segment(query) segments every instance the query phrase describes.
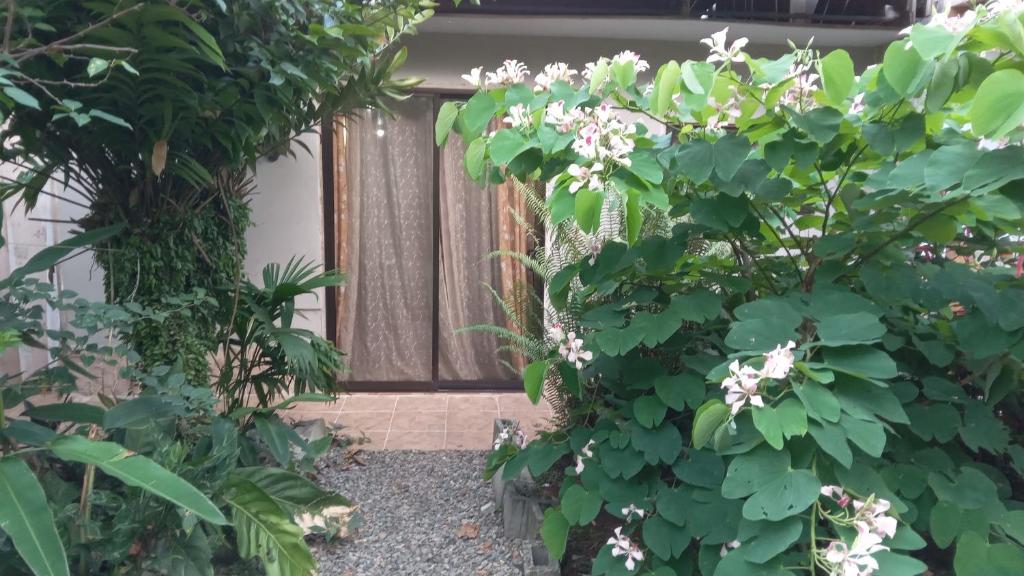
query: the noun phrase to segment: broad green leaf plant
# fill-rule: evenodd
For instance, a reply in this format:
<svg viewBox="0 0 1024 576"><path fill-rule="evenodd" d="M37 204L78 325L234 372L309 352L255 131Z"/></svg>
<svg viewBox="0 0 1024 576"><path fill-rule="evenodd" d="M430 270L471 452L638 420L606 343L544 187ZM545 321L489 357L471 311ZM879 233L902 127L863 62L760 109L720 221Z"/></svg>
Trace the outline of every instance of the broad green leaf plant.
<svg viewBox="0 0 1024 576"><path fill-rule="evenodd" d="M1019 252L1024 218L1024 4L1004 0L913 25L885 51L883 61L860 72L843 49L824 54L808 46L775 59L753 58L724 30L703 41L711 51L705 61L667 62L641 82L649 64L630 51L589 64L581 75L564 64L550 64L528 84L527 69L512 60L495 72L465 75L480 91L466 102L441 111L438 143L454 129L466 143L465 168L477 181L535 180L547 183L551 225L570 221L597 240L597 248L554 275L546 285L551 305L578 317L574 335L554 326L551 339L560 343L525 370L526 389L536 399L549 374L566 375L584 411L569 427L537 438L522 450L504 448L506 477L564 467L559 504L546 511L541 535L556 558L563 554L573 527L596 531L604 545L593 560L594 575L739 576L955 574L959 576L1024 574L1024 457L1020 375L1024 353L1024 283ZM651 218L670 218L670 230L644 233ZM594 234L611 215L623 224L615 234ZM486 132L495 117L504 127Z"/></svg>
<svg viewBox="0 0 1024 576"><path fill-rule="evenodd" d="M272 406L231 410L205 382L189 382L179 366L139 367L139 355L117 337L143 322L159 325L173 318L188 320L195 309L216 303L203 293L170 298L159 308L91 303L70 292L62 292L34 277L75 252L120 232L117 226L85 232L40 252L0 282L0 352L19 345L46 350L49 361L39 369L17 373L0 373L0 575L183 574L213 576L215 552L233 546L241 558L260 562L267 574L308 575L317 569L304 537L307 533L332 534L346 527L351 505L345 498L316 486L303 475L330 446L334 438L304 439L278 415L296 401L330 401L332 396L301 394ZM268 295L240 308L239 319L262 313L270 301L273 310L292 309L295 296L319 282L334 282L337 277L312 274L299 263L293 263L283 270L268 268ZM321 358L301 369L290 367L294 353L302 356L303 344L294 343L283 353L272 342L247 343L247 349L260 350L261 363L281 377L307 378L301 386L310 387ZM139 386L138 394L121 398L98 394L87 397L77 382L93 378L93 369L120 367L121 376ZM66 326L59 330L46 330L45 308L67 312ZM266 318L266 325L314 347L302 332L290 333L277 316ZM330 349L327 360L337 363L338 352ZM282 467L267 466L273 457Z"/></svg>

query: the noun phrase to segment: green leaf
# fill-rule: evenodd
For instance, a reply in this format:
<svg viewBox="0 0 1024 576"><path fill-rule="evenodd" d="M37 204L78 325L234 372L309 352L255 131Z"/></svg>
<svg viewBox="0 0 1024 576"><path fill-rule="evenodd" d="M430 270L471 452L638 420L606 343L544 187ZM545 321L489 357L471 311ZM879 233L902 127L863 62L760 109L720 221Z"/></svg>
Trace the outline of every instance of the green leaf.
<svg viewBox="0 0 1024 576"><path fill-rule="evenodd" d="M703 379L694 373L686 372L671 376L667 375L658 377L655 381L655 392L664 404L677 411L682 411L687 404L696 410L704 399L705 391L705 385Z"/></svg>
<svg viewBox="0 0 1024 576"><path fill-rule="evenodd" d="M643 453L646 462L653 465L660 462L669 466L676 461L682 449L682 436L674 423L666 421L653 430L641 427L634 428L630 437L632 446Z"/></svg>
<svg viewBox="0 0 1024 576"><path fill-rule="evenodd" d="M714 170L723 181L731 181L751 151L751 144L745 136L734 134L726 134L714 143Z"/></svg>
<svg viewBox="0 0 1024 576"><path fill-rule="evenodd" d="M856 376L871 379L888 379L896 377L898 373L896 364L890 356L884 352L875 348L867 346L845 346L843 347L825 349L824 354L825 363L829 368Z"/></svg>
<svg viewBox="0 0 1024 576"><path fill-rule="evenodd" d="M781 422L779 416L774 408L770 406L756 407L752 408L753 416L753 422L758 431L760 431L768 444L777 450L781 450L784 446L784 439Z"/></svg>
<svg viewBox="0 0 1024 576"><path fill-rule="evenodd" d="M592 233L598 229L600 225L600 219L602 208L604 201L604 194L598 191L593 191L588 188L582 188L575 195L575 214L578 226L585 232Z"/></svg>
<svg viewBox="0 0 1024 576"><path fill-rule="evenodd" d="M564 556L570 524L564 514L556 508L550 508L545 511L543 520L540 530L542 540L554 560L559 561Z"/></svg>
<svg viewBox="0 0 1024 576"><path fill-rule="evenodd" d="M854 65L852 59L845 50L837 49L822 58L819 65L824 93L830 104L837 106L843 103L849 95L854 86Z"/></svg>
<svg viewBox="0 0 1024 576"><path fill-rule="evenodd" d="M705 140L694 140L680 147L679 151L676 156L679 170L697 185L707 181L714 168L714 146Z"/></svg>
<svg viewBox="0 0 1024 576"><path fill-rule="evenodd" d="M678 92L682 71L678 62L673 59L659 69L654 85L654 92L650 106L651 112L657 115L664 115L670 108L674 108L673 98Z"/></svg>
<svg viewBox="0 0 1024 576"><path fill-rule="evenodd" d="M928 566L916 558L888 551L881 551L873 555L879 564L879 569L875 572L875 576L916 576L927 571Z"/></svg>
<svg viewBox="0 0 1024 576"><path fill-rule="evenodd" d="M291 429L276 415L260 415L253 416L253 421L260 437L266 445L268 449L281 466L286 466L291 462L290 435Z"/></svg>
<svg viewBox="0 0 1024 576"><path fill-rule="evenodd" d="M974 468L963 467L956 476L951 479L947 475L934 472L928 475L928 483L937 498L941 501L954 502L961 508L965 510L978 510L998 501L997 487L984 473Z"/></svg>
<svg viewBox="0 0 1024 576"><path fill-rule="evenodd" d="M815 475L807 470L790 470L781 477L761 488L746 501L743 507L743 517L752 520L764 520L779 521L801 513L813 504L820 496L821 484Z"/></svg>
<svg viewBox="0 0 1024 576"><path fill-rule="evenodd" d="M561 511L570 524L583 526L592 522L600 513L603 500L600 494L588 491L578 484L574 484L566 490L561 499Z"/></svg>
<svg viewBox="0 0 1024 576"><path fill-rule="evenodd" d="M542 394L544 381L548 366L547 361L534 361L525 367L523 377L525 390L528 397L533 404L538 404Z"/></svg>
<svg viewBox="0 0 1024 576"><path fill-rule="evenodd" d="M1024 72L1010 68L997 71L987 77L979 86L970 110L970 118L973 131L977 134L994 138L1000 137L1024 123Z"/></svg>
<svg viewBox="0 0 1024 576"><path fill-rule="evenodd" d="M40 110L39 100L34 96L22 89L14 86L8 86L3 89L4 93L18 104L38 110Z"/></svg>
<svg viewBox="0 0 1024 576"><path fill-rule="evenodd" d="M932 507L929 519L929 527L931 536L936 545L942 549L948 548L959 534L962 510L956 503L947 501L939 501Z"/></svg>
<svg viewBox="0 0 1024 576"><path fill-rule="evenodd" d="M908 96L912 95L927 69L924 62L916 50L908 49L904 40L889 45L883 57L882 73L889 85L899 94L903 96Z"/></svg>
<svg viewBox="0 0 1024 576"><path fill-rule="evenodd" d="M818 339L821 346L842 346L851 344L870 343L879 341L886 332L886 328L873 314L862 312L828 316L816 322Z"/></svg>
<svg viewBox="0 0 1024 576"><path fill-rule="evenodd" d="M184 415L184 404L175 404L173 399L152 395L138 397L118 403L104 415L102 423L103 427L108 429L123 428L139 428L147 426L156 419L180 415Z"/></svg>
<svg viewBox="0 0 1024 576"><path fill-rule="evenodd" d="M728 420L730 413L730 408L721 401L716 399L713 399L706 402L696 411L694 419L692 434L692 443L695 448L700 449L707 445L713 437L717 429Z"/></svg>
<svg viewBox="0 0 1024 576"><path fill-rule="evenodd" d="M660 516L654 516L644 521L642 529L643 541L658 558L667 561L681 556L688 546L692 538L688 530L665 520Z"/></svg>
<svg viewBox="0 0 1024 576"><path fill-rule="evenodd" d="M247 481L257 486L284 509L291 512L300 511L316 511L331 506L351 506L349 500L340 495L324 490L308 479L298 474L279 468L257 466L236 469L232 473L232 481L239 479Z"/></svg>
<svg viewBox="0 0 1024 576"><path fill-rule="evenodd" d="M660 400L658 396L649 395L637 398L633 403L633 412L636 419L641 425L647 428L654 428L661 424L665 417L667 409L666 405Z"/></svg>
<svg viewBox="0 0 1024 576"><path fill-rule="evenodd" d="M444 147L450 132L454 125L459 115L459 105L454 101L445 101L439 109L435 129L435 142L438 147Z"/></svg>
<svg viewBox="0 0 1024 576"><path fill-rule="evenodd" d="M726 345L736 350L758 352L765 352L773 349L779 345L784 345L789 341L798 339L795 330L786 319L777 317L741 321L733 323L725 339Z"/></svg>
<svg viewBox="0 0 1024 576"><path fill-rule="evenodd" d="M12 272L9 277L0 281L0 289L30 275L47 270L74 251L79 249L98 244L122 232L125 228L125 224L116 224L87 231L76 235L66 240L43 249L38 252L23 265Z"/></svg>
<svg viewBox="0 0 1024 576"><path fill-rule="evenodd" d="M845 432L840 426L827 422L818 423L810 422L808 428L809 433L822 450L845 468L849 468L853 462L853 454L847 442Z"/></svg>
<svg viewBox="0 0 1024 576"><path fill-rule="evenodd" d="M781 562L774 562L763 564L758 564L747 561L741 548L726 555L716 566L713 576L795 576L795 573L788 569L784 568Z"/></svg>
<svg viewBox="0 0 1024 576"><path fill-rule="evenodd" d="M464 164L467 174L474 180L478 181L482 178L484 169L484 161L486 149L486 141L482 138L477 138L468 144L464 157Z"/></svg>
<svg viewBox="0 0 1024 576"><path fill-rule="evenodd" d="M956 45L961 36L953 33L942 26L928 26L921 24L916 24L911 27L910 38L913 47L923 59L930 59L947 55Z"/></svg>
<svg viewBox="0 0 1024 576"><path fill-rule="evenodd" d="M62 436L51 443L51 448L55 456L63 460L79 462L94 465L105 473L122 481L127 485L140 488L169 501L195 514L206 521L219 525L228 524L220 510L203 493L187 482L148 458L133 453L114 443L90 441L80 436Z"/></svg>
<svg viewBox="0 0 1024 576"><path fill-rule="evenodd" d="M479 92L469 99L463 107L459 115L460 132L466 140L477 139L486 130L499 106L487 92Z"/></svg>
<svg viewBox="0 0 1024 576"><path fill-rule="evenodd" d="M743 557L748 561L760 564L767 562L790 548L800 537L803 531L803 522L798 517L791 517L777 523L765 523L760 528L757 537L750 542L742 544Z"/></svg>
<svg viewBox="0 0 1024 576"><path fill-rule="evenodd" d="M531 147L530 142L525 139L523 135L516 130L510 129L503 129L496 132L491 139L489 149L489 154L492 161L496 164L502 166L509 164L515 158L520 154Z"/></svg>
<svg viewBox="0 0 1024 576"><path fill-rule="evenodd" d="M1001 420L994 415L992 409L980 401L969 401L965 407L963 425L959 432L961 438L967 446L976 452L983 448L994 454L1002 454L1008 446L1010 438L1008 430Z"/></svg>
<svg viewBox="0 0 1024 576"><path fill-rule="evenodd" d="M726 475L721 487L721 493L725 498L734 499L744 498L753 494L784 476L790 468L790 454L786 451L775 451L764 445L752 451L738 456L729 464Z"/></svg>
<svg viewBox="0 0 1024 576"><path fill-rule="evenodd" d="M108 69L110 65L110 61L102 58L94 57L89 60L86 69L86 71L89 77L93 77L103 72Z"/></svg>
<svg viewBox="0 0 1024 576"><path fill-rule="evenodd" d="M16 457L0 458L0 526L13 543L15 549L32 572L37 576L69 576L68 561L42 486L24 461Z"/></svg>
<svg viewBox="0 0 1024 576"><path fill-rule="evenodd" d="M999 543L990 545L984 537L974 532L967 532L958 541L954 564L956 576L1017 576L1024 565L1024 551L1017 545Z"/></svg>
<svg viewBox="0 0 1024 576"><path fill-rule="evenodd" d="M867 454L876 457L881 457L886 441L886 431L878 420L867 421L843 415L840 421L840 425L845 432L847 438Z"/></svg>
<svg viewBox="0 0 1024 576"><path fill-rule="evenodd" d="M606 58L602 58L597 61L592 73L589 85L589 92L591 95L596 94L600 91L608 77L609 71L609 60Z"/></svg>
<svg viewBox="0 0 1024 576"><path fill-rule="evenodd" d="M629 156L630 162L629 171L645 181L655 185L661 184L663 180L663 170L654 155L649 152L643 151L636 151Z"/></svg>
<svg viewBox="0 0 1024 576"><path fill-rule="evenodd" d="M225 498L232 510L232 523L236 533L239 555L244 559L261 558L266 573L283 576L298 576L312 574L316 568L316 562L304 540L302 529L293 522L290 514L284 510L265 492L253 483L245 480L237 480L231 483L229 493Z"/></svg>
<svg viewBox="0 0 1024 576"><path fill-rule="evenodd" d="M834 423L839 421L840 415L840 402L831 391L813 380L808 379L801 383L794 384L794 391L803 403L807 413L816 419Z"/></svg>
<svg viewBox="0 0 1024 576"><path fill-rule="evenodd" d="M68 422L94 424L101 425L104 419L104 411L102 407L88 404L70 403L56 403L32 407L24 412L25 416L35 419L51 422Z"/></svg>
<svg viewBox="0 0 1024 576"><path fill-rule="evenodd" d="M934 439L945 444L955 438L961 427L961 417L959 412L954 406L943 403L937 403L926 406L917 404L908 406L906 410L911 423L910 430L921 439L928 441Z"/></svg>
<svg viewBox="0 0 1024 576"><path fill-rule="evenodd" d="M807 432L807 417L806 412L799 400L792 398L788 398L775 408L780 423L782 432L786 439L804 436Z"/></svg>

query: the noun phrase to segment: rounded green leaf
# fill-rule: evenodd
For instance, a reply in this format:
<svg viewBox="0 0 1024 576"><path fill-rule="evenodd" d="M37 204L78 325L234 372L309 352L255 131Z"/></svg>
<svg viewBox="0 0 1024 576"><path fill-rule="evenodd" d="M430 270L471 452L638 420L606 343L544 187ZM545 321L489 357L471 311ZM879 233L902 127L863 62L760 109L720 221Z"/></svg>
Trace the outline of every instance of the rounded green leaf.
<svg viewBox="0 0 1024 576"><path fill-rule="evenodd" d="M730 411L729 407L719 400L713 399L702 405L696 412L693 425L692 436L692 440L693 446L699 449L704 447L713 437L716 430L729 419Z"/></svg>
<svg viewBox="0 0 1024 576"><path fill-rule="evenodd" d="M970 117L974 133L990 137L999 137L1024 123L1024 73L1015 69L1004 69L996 72L987 77L980 85L971 108Z"/></svg>
<svg viewBox="0 0 1024 576"><path fill-rule="evenodd" d="M545 512L543 521L540 530L542 540L553 558L557 561L561 559L565 553L567 538L570 526L569 522L563 513L559 510L555 508L549 508Z"/></svg>
<svg viewBox="0 0 1024 576"><path fill-rule="evenodd" d="M854 77L854 63L846 50L838 49L831 52L820 60L820 69L823 87L826 97L831 104L838 105L845 101L850 94L855 82Z"/></svg>

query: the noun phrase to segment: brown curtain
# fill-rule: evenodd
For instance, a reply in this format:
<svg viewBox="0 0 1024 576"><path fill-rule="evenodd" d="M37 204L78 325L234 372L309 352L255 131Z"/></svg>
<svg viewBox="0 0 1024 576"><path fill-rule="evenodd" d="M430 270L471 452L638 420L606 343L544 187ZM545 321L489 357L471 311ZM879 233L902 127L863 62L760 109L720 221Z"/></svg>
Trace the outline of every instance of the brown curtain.
<svg viewBox="0 0 1024 576"><path fill-rule="evenodd" d="M510 257L492 258L487 255L496 250L525 250L526 237L513 219L510 209L522 209L521 200L510 184L482 189L467 176L463 168L463 142L455 135L440 153L439 173L440 183L441 268L439 314L439 380L507 381L517 378L523 361L509 352L497 352L501 341L494 335L482 332L456 332L460 328L482 324L514 326L504 313L488 287L506 300L526 283L525 268Z"/></svg>
<svg viewBox="0 0 1024 576"><path fill-rule="evenodd" d="M418 96L394 106L394 118L367 111L340 122L335 137L338 266L350 276L339 292L338 323L339 347L348 354L349 381L428 381L432 380L434 239L433 99ZM513 210L527 217L524 200L511 183L481 189L466 176L462 164L464 146L456 135L438 155L439 228L437 317L438 377L440 381L503 381L516 379L525 363L523 357L498 350L500 343L495 335L478 332L458 332L459 328L489 323L516 329L513 321L506 317L486 286L490 286L504 299L524 306L530 278L525 267L511 257L488 258L494 250L528 252L530 240L511 214Z"/></svg>
<svg viewBox="0 0 1024 576"><path fill-rule="evenodd" d="M346 120L339 139L346 150L335 157L344 159L342 186L338 189L339 265L349 276L338 297L339 347L347 354L350 381L430 381L432 377L433 187L433 104L430 98L414 97L393 106L394 119L375 111L363 111Z"/></svg>

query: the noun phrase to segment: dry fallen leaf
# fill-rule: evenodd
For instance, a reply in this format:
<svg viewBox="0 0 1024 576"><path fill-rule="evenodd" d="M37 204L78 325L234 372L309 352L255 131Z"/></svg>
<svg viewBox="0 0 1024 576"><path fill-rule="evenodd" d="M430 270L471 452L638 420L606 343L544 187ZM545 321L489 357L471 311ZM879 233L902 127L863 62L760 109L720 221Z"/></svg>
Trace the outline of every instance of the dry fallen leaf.
<svg viewBox="0 0 1024 576"><path fill-rule="evenodd" d="M457 537L461 539L474 539L478 537L480 532L480 528L479 524L467 521L463 521L461 526L456 533Z"/></svg>
<svg viewBox="0 0 1024 576"><path fill-rule="evenodd" d="M154 144L151 156L151 165L154 173L158 178L165 169L168 150L168 144L167 140L163 139L154 143Z"/></svg>
<svg viewBox="0 0 1024 576"><path fill-rule="evenodd" d="M485 541L480 545L481 549L485 551L490 551L493 547L493 541L489 539Z"/></svg>

